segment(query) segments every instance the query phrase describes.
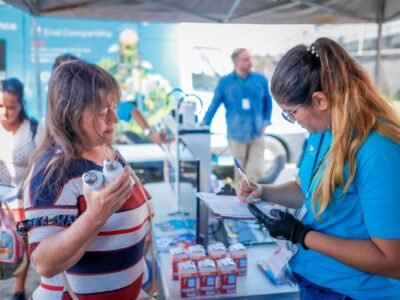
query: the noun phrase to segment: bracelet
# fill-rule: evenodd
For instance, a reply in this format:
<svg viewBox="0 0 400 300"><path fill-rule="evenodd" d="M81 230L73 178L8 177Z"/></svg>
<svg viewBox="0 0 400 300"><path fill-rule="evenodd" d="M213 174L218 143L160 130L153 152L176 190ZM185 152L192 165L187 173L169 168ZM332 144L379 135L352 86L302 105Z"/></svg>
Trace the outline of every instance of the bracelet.
<svg viewBox="0 0 400 300"><path fill-rule="evenodd" d="M64 227L68 227L72 225L76 218L74 215L57 215L55 216L44 216L36 218L19 221L16 225L16 231L19 235L26 236L28 232L31 228L50 225L54 225Z"/></svg>

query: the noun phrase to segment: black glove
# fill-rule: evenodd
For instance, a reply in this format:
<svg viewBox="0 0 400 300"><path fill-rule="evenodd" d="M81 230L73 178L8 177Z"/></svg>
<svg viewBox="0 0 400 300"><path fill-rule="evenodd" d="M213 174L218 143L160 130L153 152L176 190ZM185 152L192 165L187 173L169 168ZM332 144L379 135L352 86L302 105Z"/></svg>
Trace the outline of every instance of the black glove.
<svg viewBox="0 0 400 300"><path fill-rule="evenodd" d="M307 233L313 229L304 225L303 223L299 221L290 214L277 209L273 209L270 211L271 217L269 217L262 212L255 204L249 203L248 207L250 211L268 230L271 236L278 239L285 239L290 241L295 244L300 243L304 249L308 250L308 247L304 244L304 240Z"/></svg>

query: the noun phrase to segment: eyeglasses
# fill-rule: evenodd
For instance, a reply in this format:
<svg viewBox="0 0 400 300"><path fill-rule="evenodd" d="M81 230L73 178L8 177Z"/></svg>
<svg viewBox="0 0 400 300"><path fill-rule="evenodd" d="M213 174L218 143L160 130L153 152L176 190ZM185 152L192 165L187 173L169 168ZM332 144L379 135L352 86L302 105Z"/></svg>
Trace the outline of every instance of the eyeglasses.
<svg viewBox="0 0 400 300"><path fill-rule="evenodd" d="M287 121L291 123L295 123L296 122L296 118L294 116L297 110L302 104L300 103L292 110L291 111L287 110L283 110L281 114L283 118Z"/></svg>

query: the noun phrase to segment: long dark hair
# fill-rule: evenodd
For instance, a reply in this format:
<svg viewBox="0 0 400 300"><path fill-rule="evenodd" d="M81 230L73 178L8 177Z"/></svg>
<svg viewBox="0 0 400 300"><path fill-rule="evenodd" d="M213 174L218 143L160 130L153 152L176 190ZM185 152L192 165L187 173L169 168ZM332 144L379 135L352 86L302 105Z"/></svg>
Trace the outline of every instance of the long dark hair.
<svg viewBox="0 0 400 300"><path fill-rule="evenodd" d="M26 112L24 101L24 86L22 82L18 79L16 78L10 78L8 79L2 80L1 83L0 88L2 92L6 92L13 95L17 98L18 102L21 106L21 108L20 112L18 116L18 121L21 122L25 120L23 119L28 119L28 116Z"/></svg>
<svg viewBox="0 0 400 300"><path fill-rule="evenodd" d="M79 60L79 58L78 57L74 55L69 53L67 53L57 56L53 64L52 69L53 71L59 66L63 63L75 60Z"/></svg>
<svg viewBox="0 0 400 300"><path fill-rule="evenodd" d="M85 147L85 138L81 130L81 126L83 122L94 121L105 99L111 98L118 102L120 97L120 92L119 87L116 81L111 75L101 68L93 64L88 63L82 60L75 60L63 63L55 69L50 79L49 90L47 100L47 105L45 131L41 144L33 156L31 162L31 166L35 163L38 157L45 152L51 151L53 156L49 162L43 162L44 166L38 166L38 170L46 167L46 176L41 186L50 184L57 188L61 183L62 177L66 170L74 159L80 159ZM93 120L83 120L84 111L89 108L93 110L94 116Z"/></svg>
<svg viewBox="0 0 400 300"><path fill-rule="evenodd" d="M310 105L313 93L317 91L323 92L330 103L331 117L331 127L333 138L329 153L329 160L321 182L313 196L313 210L319 218L329 204L335 188L343 185L345 194L354 179L356 172L356 153L371 131L377 131L395 142L400 144L400 120L394 108L384 99L378 93L371 82L367 74L357 62L336 42L327 38L319 38L308 48L304 45L298 45L287 52L278 64L271 81L271 91L278 103L285 104L301 104ZM349 175L346 183L344 176L344 167L346 163L349 167Z"/></svg>

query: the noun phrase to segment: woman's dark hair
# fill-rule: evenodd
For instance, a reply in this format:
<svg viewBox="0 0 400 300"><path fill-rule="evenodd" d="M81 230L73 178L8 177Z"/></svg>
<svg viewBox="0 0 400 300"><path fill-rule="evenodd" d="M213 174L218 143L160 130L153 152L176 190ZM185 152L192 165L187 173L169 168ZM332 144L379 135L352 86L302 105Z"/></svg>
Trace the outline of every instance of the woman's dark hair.
<svg viewBox="0 0 400 300"><path fill-rule="evenodd" d="M52 67L53 72L58 66L60 66L62 63L70 61L79 60L79 58L74 55L69 53L67 53L57 56Z"/></svg>
<svg viewBox="0 0 400 300"><path fill-rule="evenodd" d="M21 106L21 109L19 114L18 119L21 123L24 119L28 119L28 117L25 108L24 99L24 86L22 82L16 78L10 78L1 81L1 84L0 88L2 92L6 92L15 96Z"/></svg>
<svg viewBox="0 0 400 300"><path fill-rule="evenodd" d="M315 91L321 91L321 76L320 59L303 45L298 45L290 50L288 53L284 55L278 64L271 80L271 91L276 101L286 105L293 105L302 104L309 105L311 102L311 97Z"/></svg>

